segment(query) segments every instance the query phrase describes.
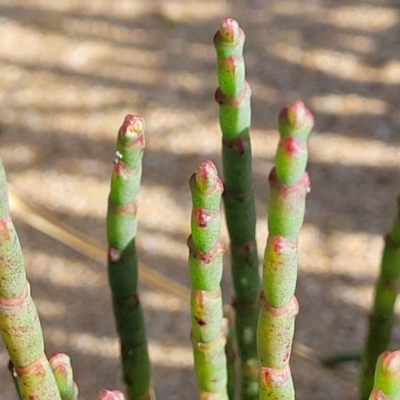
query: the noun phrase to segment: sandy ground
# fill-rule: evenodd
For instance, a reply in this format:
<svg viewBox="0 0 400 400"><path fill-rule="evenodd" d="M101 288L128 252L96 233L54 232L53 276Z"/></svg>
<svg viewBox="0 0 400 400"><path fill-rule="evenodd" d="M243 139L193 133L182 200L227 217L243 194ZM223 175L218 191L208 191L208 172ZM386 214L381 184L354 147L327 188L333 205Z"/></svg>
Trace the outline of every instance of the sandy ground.
<svg viewBox="0 0 400 400"><path fill-rule="evenodd" d="M21 193L67 224L105 243L104 217L117 130L126 113L141 114L147 121L147 139L139 215L140 219L139 248L142 261L181 284L188 286L186 237L189 231L190 199L187 180L198 164L208 158L220 166L220 137L213 93L216 87L214 51L211 40L220 20L225 16L237 18L247 33L246 49L247 75L253 91L253 122L254 176L258 214L258 246L262 255L266 234L267 177L277 141L276 116L281 106L301 98L316 116L316 125L310 141L309 171L312 182L305 224L300 240L300 270L297 293L301 309L297 320L296 343L322 355L336 350L357 348L362 344L373 282L378 269L383 233L388 229L395 210L395 197L400 191L400 108L400 8L397 0L322 0L176 1L84 0L46 1L0 0L0 149L9 179ZM91 260L16 220L26 260L28 275L42 321L48 354L62 350L71 356L83 400L94 399L100 387L121 388L117 344L104 265ZM189 334L188 305L153 286L141 285L158 399L196 399ZM350 364L330 372L304 351L294 353L292 363L298 398L312 400L355 398L358 365ZM0 400L15 399L5 366L0 371ZM394 328L394 340L400 347L400 326ZM0 364L6 365L7 356L0 345ZM224 283L226 301L230 298L228 275Z"/></svg>

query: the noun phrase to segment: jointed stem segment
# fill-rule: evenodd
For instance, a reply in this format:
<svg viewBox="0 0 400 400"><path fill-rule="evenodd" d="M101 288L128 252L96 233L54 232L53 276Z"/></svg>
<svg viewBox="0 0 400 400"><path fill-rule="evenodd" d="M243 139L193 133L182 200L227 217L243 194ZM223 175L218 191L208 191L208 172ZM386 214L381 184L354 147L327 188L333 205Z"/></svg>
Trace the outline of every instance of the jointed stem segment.
<svg viewBox="0 0 400 400"><path fill-rule="evenodd" d="M373 385L373 390L368 400L398 400L400 397L400 350L392 352L386 351L379 356L376 364L376 368Z"/></svg>
<svg viewBox="0 0 400 400"><path fill-rule="evenodd" d="M195 370L200 392L200 398L206 400L228 400L227 387L227 366L225 349L226 341L222 328L222 301L220 285L223 266L222 262L223 246L219 239L219 233L221 220L219 209L223 188L215 167L209 160L198 166L197 172L190 177L190 185L193 206L191 224L191 234L188 240L189 254L189 270L192 289L191 296L191 309L192 327L191 338L194 356Z"/></svg>
<svg viewBox="0 0 400 400"><path fill-rule="evenodd" d="M26 279L25 269L21 250L17 234L9 214L9 210L6 177L3 166L0 159L0 289L0 328L2 337L13 365L20 393L22 399L61 400L54 376L44 352L44 344L38 315L30 293L29 285Z"/></svg>
<svg viewBox="0 0 400 400"><path fill-rule="evenodd" d="M243 56L243 49L245 37L244 33L235 20L226 17L221 23L217 32L214 37L214 43L217 54L217 73L219 86L214 97L219 105L219 118L222 134L222 159L224 179L224 200L226 219L230 237L231 265L235 298L233 303L236 313L235 330L241 364L242 381L241 386L241 398L245 400L254 400L258 399L257 376L257 353L255 343L258 308L257 303L260 285L257 250L255 240L255 225L256 221L255 206L252 183L252 168L251 147L249 133L251 118L251 107L250 103L251 91L249 86L245 79L245 66Z"/></svg>
<svg viewBox="0 0 400 400"><path fill-rule="evenodd" d="M73 372L69 356L63 353L59 353L52 356L49 361L52 370L55 377L60 394L62 400L78 400L78 389L76 384L73 379Z"/></svg>
<svg viewBox="0 0 400 400"><path fill-rule="evenodd" d="M306 139L313 125L313 118L310 112L306 110L302 102L298 101L283 109L279 115L280 140L275 160L276 165L269 174L270 195L268 221L269 234L264 256L262 292L260 298L261 308L258 321L257 338L258 355L261 365L259 381L260 389L260 399L265 400L279 399L286 400L294 400L294 389L289 364L294 331L294 321L298 311L298 304L294 294L296 285L298 260L297 247L298 236L303 222L305 207L305 198L310 186L309 177L305 170L307 159Z"/></svg>
<svg viewBox="0 0 400 400"><path fill-rule="evenodd" d="M129 400L146 400L154 397L151 386L151 372L146 340L143 314L137 291L138 271L138 264L135 244L137 229L137 195L140 185L144 144L144 120L140 117L128 115L120 129L118 135L116 157L112 176L107 217L107 234L109 243L108 262L108 273L112 296L114 312L118 332L120 337L122 365Z"/></svg>

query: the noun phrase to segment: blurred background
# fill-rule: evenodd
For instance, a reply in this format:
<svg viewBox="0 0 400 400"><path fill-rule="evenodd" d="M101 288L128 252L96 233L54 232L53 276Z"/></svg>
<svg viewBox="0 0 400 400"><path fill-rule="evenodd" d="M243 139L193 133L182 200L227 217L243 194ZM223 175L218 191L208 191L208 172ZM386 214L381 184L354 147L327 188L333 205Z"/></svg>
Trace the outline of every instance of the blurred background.
<svg viewBox="0 0 400 400"><path fill-rule="evenodd" d="M258 218L258 252L262 256L266 237L267 178L277 143L276 114L288 103L301 98L314 114L317 122L309 141L312 190L308 197L307 214L300 240L300 269L297 293L300 304L292 366L298 397L312 400L354 398L357 384L357 364L343 365L333 371L322 368L315 356L342 350L354 350L362 346L374 279L378 271L383 234L388 230L395 212L395 200L400 191L400 6L397 0L247 0L185 0L81 0L47 1L0 0L0 150L9 180L21 194L64 223L105 244L105 214L117 131L127 113L142 115L146 120L146 147L139 210L138 252L143 263L188 287L186 239L189 233L190 203L188 179L199 163L209 158L220 168L220 137L217 105L212 98L216 89L215 56L212 39L222 17L235 17L246 32L245 56L248 80L252 88L254 177ZM101 387L121 388L118 348L104 263L93 261L15 218L23 248L29 279L42 322L48 354L61 351L70 354L83 400L94 399ZM196 389L189 338L190 322L188 304L154 286L141 284L140 292L145 312L156 389L159 399L195 398ZM6 367L8 357L0 344L0 400L16 398ZM400 348L400 325L394 325L394 343ZM231 298L228 272L224 284L226 302ZM225 227L222 238L228 243Z"/></svg>

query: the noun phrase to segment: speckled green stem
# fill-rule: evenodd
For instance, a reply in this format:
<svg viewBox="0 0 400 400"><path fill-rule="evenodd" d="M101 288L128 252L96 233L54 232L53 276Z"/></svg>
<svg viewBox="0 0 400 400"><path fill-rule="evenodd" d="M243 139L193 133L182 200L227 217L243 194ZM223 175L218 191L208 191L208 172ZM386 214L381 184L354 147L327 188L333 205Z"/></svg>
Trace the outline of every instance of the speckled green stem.
<svg viewBox="0 0 400 400"><path fill-rule="evenodd" d="M0 328L2 337L13 365L22 399L60 400L58 389L48 361L44 353L44 346L42 333L38 315L30 293L30 289L26 277L24 263L18 237L11 219L9 212L7 185L4 169L0 159L0 289Z"/></svg>
<svg viewBox="0 0 400 400"><path fill-rule="evenodd" d="M367 400L373 386L375 366L379 355L389 347L394 315L394 306L398 294L400 283L400 196L397 199L397 213L391 229L389 233L385 238L385 246L382 254L381 265L381 270L375 286L375 292L373 305L369 320L369 327L364 351L362 357L361 368L360 391L362 400Z"/></svg>
<svg viewBox="0 0 400 400"><path fill-rule="evenodd" d="M373 387L373 390L368 400L400 400L400 350L392 352L386 351L381 354L378 358L376 365Z"/></svg>
<svg viewBox="0 0 400 400"><path fill-rule="evenodd" d="M223 316L220 284L223 270L223 247L219 237L221 219L219 210L223 187L214 164L210 161L206 161L199 166L196 172L190 179L190 186L192 198L191 234L188 239L189 255L189 272L191 284L191 315L192 325L191 338L193 349L196 376L200 392L200 400L227 400L227 368L225 350L226 339L222 329L222 320Z"/></svg>
<svg viewBox="0 0 400 400"><path fill-rule="evenodd" d="M112 175L107 217L107 235L109 244L108 259L108 273L112 296L113 306L117 329L120 339L123 375L129 400L142 400L154 398L151 386L151 372L146 340L143 314L137 291L138 271L138 265L135 242L137 230L137 196L141 180L142 158L145 140L144 135L144 120L138 116L127 115L118 133L116 156Z"/></svg>
<svg viewBox="0 0 400 400"><path fill-rule="evenodd" d="M306 195L310 187L309 177L305 170L307 161L307 148L306 141L313 125L313 117L300 100L282 109L278 118L280 135L280 139L275 159L275 165L269 176L270 195L268 219L268 226L269 234L264 256L262 289L260 299L261 306L257 331L257 340L258 354L261 366L259 376L260 400L294 400L294 390L289 363L294 332L295 318L298 312L298 304L294 294L296 285L298 261L297 241L304 217Z"/></svg>
<svg viewBox="0 0 400 400"><path fill-rule="evenodd" d="M73 372L70 359L68 355L61 353L59 353L52 356L49 361L52 370L55 377L60 394L62 400L77 400L79 392L76 384L73 379Z"/></svg>
<svg viewBox="0 0 400 400"><path fill-rule="evenodd" d="M243 56L243 49L245 38L244 32L235 20L226 17L221 23L217 32L214 37L214 43L217 55L217 73L219 86L214 97L219 105L219 118L222 134L222 157L224 181L224 200L226 219L230 237L231 265L235 297L233 303L236 313L235 327L242 372L241 394L242 400L254 400L258 399L257 374L257 352L255 343L257 319L259 307L257 302L260 288L260 280L257 250L255 240L255 230L256 218L252 179L252 167L251 148L249 132L251 120L251 107L250 103L251 91L249 86L245 79L245 66Z"/></svg>

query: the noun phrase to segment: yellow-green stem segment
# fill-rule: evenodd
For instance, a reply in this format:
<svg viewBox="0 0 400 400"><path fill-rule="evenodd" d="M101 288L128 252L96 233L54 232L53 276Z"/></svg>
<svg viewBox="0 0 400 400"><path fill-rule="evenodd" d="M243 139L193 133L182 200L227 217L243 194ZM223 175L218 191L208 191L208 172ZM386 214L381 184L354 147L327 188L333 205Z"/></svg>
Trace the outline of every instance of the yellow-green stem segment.
<svg viewBox="0 0 400 400"><path fill-rule="evenodd" d="M373 390L368 400L400 400L400 350L392 352L386 351L379 356L377 360L373 385Z"/></svg>
<svg viewBox="0 0 400 400"><path fill-rule="evenodd" d="M65 354L61 353L57 353L52 356L49 360L50 366L52 370L55 377L60 394L62 400L78 400L78 396L79 392L76 384L73 379L73 372L71 362L69 356Z"/></svg>
<svg viewBox="0 0 400 400"><path fill-rule="evenodd" d="M193 350L196 377L200 392L199 398L205 400L228 400L227 385L227 366L225 349L226 341L222 325L223 317L222 300L220 284L223 270L223 247L219 237L221 218L219 209L223 187L214 164L209 160L200 165L190 179L190 185L192 200L191 234L188 239L189 255L189 273L191 284L191 317L192 323L191 338Z"/></svg>
<svg viewBox="0 0 400 400"><path fill-rule="evenodd" d="M14 367L14 371L22 399L27 400L33 399L48 400L61 400L56 381L44 352L44 343L38 314L30 293L30 288L26 278L25 268L19 240L9 213L7 186L6 178L3 166L0 159L0 290L0 331L11 361Z"/></svg>
<svg viewBox="0 0 400 400"><path fill-rule="evenodd" d="M307 161L307 150L306 141L313 125L313 118L310 112L306 109L300 100L282 109L278 118L280 137L275 159L275 166L269 175L270 197L268 213L268 229L269 233L264 256L262 289L260 297L260 310L257 331L257 340L258 356L260 361L259 380L260 400L294 400L295 396L289 363L294 333L295 319L298 312L298 303L294 295L296 284L298 264L297 240L304 217L306 195L310 188L309 176L305 170Z"/></svg>

